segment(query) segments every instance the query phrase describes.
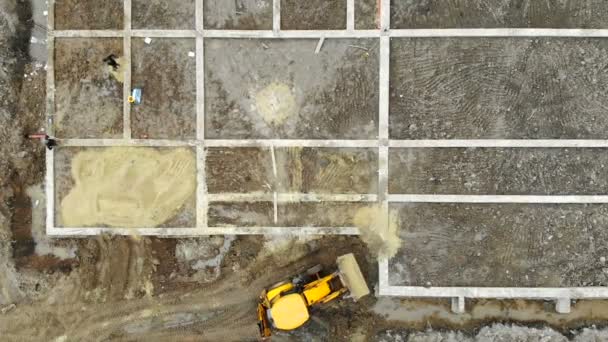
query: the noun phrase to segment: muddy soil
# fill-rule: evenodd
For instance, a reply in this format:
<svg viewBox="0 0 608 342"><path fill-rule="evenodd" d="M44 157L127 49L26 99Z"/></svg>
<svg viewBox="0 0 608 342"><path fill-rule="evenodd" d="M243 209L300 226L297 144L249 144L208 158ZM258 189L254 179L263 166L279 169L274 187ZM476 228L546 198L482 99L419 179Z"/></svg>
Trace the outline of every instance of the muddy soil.
<svg viewBox="0 0 608 342"><path fill-rule="evenodd" d="M318 55L314 53L319 40L300 40L296 41L280 40L206 39L205 44L205 87L206 137L211 139L224 138L302 138L325 139L373 139L377 137L378 95L378 42L374 40L358 39L327 39Z"/></svg>
<svg viewBox="0 0 608 342"><path fill-rule="evenodd" d="M341 237L332 237L300 243L289 239L277 241L270 240L262 243L273 256L262 256L260 241L241 238L233 243L222 264L220 281L208 285L200 284L194 287L190 284L184 283L158 296L149 296L154 284L149 272L154 269L167 269L163 262L175 263L175 258L164 260L140 253L147 251L144 247L154 245L149 239L133 240L122 238L91 241L91 253L83 260L100 268L94 277L91 271L81 274L91 280L77 287L78 291L55 293L53 310L49 310L47 304L37 303L19 306L0 318L0 325L5 337L14 340L44 336L53 339L63 336L67 339L90 338L95 335L94 340L118 339L129 340L146 337L163 341L177 336L181 339L203 338L211 340L240 341L256 340L255 299L261 289L266 285L283 279L318 263L330 268L338 255L348 252L354 252L366 278L374 279L376 275L373 260L367 260L365 247L356 239ZM339 310L345 320L352 311L368 307L346 301L326 306L327 311L336 308L351 308L347 310ZM56 322L33 327L25 323L33 320L41 322ZM177 275L166 274L168 278L179 279L180 269L172 271ZM339 331L329 332L329 338L340 335ZM116 268L121 272L107 272ZM369 297L366 303L374 303ZM149 258L150 262L140 262Z"/></svg>
<svg viewBox="0 0 608 342"><path fill-rule="evenodd" d="M271 192L273 188L273 175L271 154L269 149L255 148L208 148L206 154L206 174L207 188L209 193L219 193L226 192L230 193L263 192Z"/></svg>
<svg viewBox="0 0 608 342"><path fill-rule="evenodd" d="M56 105L54 122L56 136L62 138L116 138L122 136L123 124L122 84L110 75L110 69L102 60L110 55L121 56L123 52L123 43L121 38L102 38L92 39L68 38L55 40L55 83L56 87L55 98Z"/></svg>
<svg viewBox="0 0 608 342"><path fill-rule="evenodd" d="M359 203L331 202L329 203L290 203L278 205L278 217L280 226L288 226L299 227L303 226L322 227L354 227L355 224L353 220L358 210L367 205Z"/></svg>
<svg viewBox="0 0 608 342"><path fill-rule="evenodd" d="M288 30L311 30L334 29L346 29L346 0L331 0L333 1L317 0L302 1L294 0L281 0L281 29Z"/></svg>
<svg viewBox="0 0 608 342"><path fill-rule="evenodd" d="M603 176L608 165L608 156L605 149L512 149L490 148L471 149L459 148L437 148L433 149L391 149L389 156L389 189L390 193L450 194L570 195L603 194L608 192L608 182Z"/></svg>
<svg viewBox="0 0 608 342"><path fill-rule="evenodd" d="M132 29L195 29L195 0L134 0L132 3Z"/></svg>
<svg viewBox="0 0 608 342"><path fill-rule="evenodd" d="M196 58L190 55L195 52L195 39L173 39L153 38L149 45L142 39L132 39L132 86L142 88L142 102L131 107L132 118L131 122L132 134L134 138L168 139L193 139L196 135Z"/></svg>
<svg viewBox="0 0 608 342"><path fill-rule="evenodd" d="M379 1L375 0L355 0L355 29L375 29L379 28L379 9L378 7Z"/></svg>
<svg viewBox="0 0 608 342"><path fill-rule="evenodd" d="M247 30L268 30L272 29L273 23L273 4L272 0L238 0L229 2L209 1L204 1L204 25L205 29L224 29Z"/></svg>
<svg viewBox="0 0 608 342"><path fill-rule="evenodd" d="M444 286L552 287L604 286L608 283L608 268L606 264L608 236L604 228L608 221L608 205L499 204L396 204L392 207L398 211L402 223L400 235L404 246L391 262L389 275L391 285Z"/></svg>
<svg viewBox="0 0 608 342"><path fill-rule="evenodd" d="M252 227L268 226L289 227L355 227L353 219L357 212L366 204L337 202L325 203L278 203L277 223L274 222L274 211L272 202L235 203L231 202L214 202L209 204L208 220L210 227L224 227L229 226Z"/></svg>
<svg viewBox="0 0 608 342"><path fill-rule="evenodd" d="M608 103L608 71L605 67L608 62L608 46L605 41L594 39L544 39L496 38L490 39L439 38L435 39L393 39L391 47L390 102L390 134L393 139L475 139L480 138L577 139L606 138L608 119L603 113Z"/></svg>
<svg viewBox="0 0 608 342"><path fill-rule="evenodd" d="M108 0L104 1L90 0L55 0L55 29L59 30L78 29L123 29L123 24L124 6L122 1L118 0Z"/></svg>
<svg viewBox="0 0 608 342"><path fill-rule="evenodd" d="M377 150L371 149L339 148L290 148L288 149L275 149L277 169L278 191L285 192L316 193L344 194L349 193L360 194L377 193Z"/></svg>
<svg viewBox="0 0 608 342"><path fill-rule="evenodd" d="M208 193L228 193L265 192L328 193L334 194L345 193L365 194L377 192L377 151L372 149L336 148L274 148L276 167L276 177L274 171L271 149L251 148L209 148L206 154L206 172Z"/></svg>
<svg viewBox="0 0 608 342"><path fill-rule="evenodd" d="M601 0L589 0L585 1L571 0L548 0L544 1L530 0L463 0L441 1L425 0L420 1L404 0L391 2L391 27L396 28L464 28L526 27L537 28L605 28L606 24L603 18L608 14L608 4Z"/></svg>

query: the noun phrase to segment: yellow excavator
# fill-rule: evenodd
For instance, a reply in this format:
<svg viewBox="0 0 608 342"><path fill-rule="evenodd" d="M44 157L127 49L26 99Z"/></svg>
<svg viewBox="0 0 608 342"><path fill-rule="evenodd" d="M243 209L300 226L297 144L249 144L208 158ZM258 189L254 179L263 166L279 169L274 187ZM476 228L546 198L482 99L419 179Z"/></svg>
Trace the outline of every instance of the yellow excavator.
<svg viewBox="0 0 608 342"><path fill-rule="evenodd" d="M289 280L278 283L262 291L258 305L258 326L263 340L271 336L273 329L288 331L296 329L306 323L310 317L310 308L320 304L327 303L344 295L352 298L356 301L370 293L369 289L353 253L348 253L337 258L337 270L328 274L324 274L321 265L317 265L298 275Z"/></svg>

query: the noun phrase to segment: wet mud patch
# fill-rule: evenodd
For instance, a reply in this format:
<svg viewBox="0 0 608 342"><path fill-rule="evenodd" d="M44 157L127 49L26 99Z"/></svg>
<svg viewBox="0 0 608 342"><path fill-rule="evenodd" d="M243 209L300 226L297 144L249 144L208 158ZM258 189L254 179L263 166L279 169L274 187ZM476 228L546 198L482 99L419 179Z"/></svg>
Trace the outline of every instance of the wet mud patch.
<svg viewBox="0 0 608 342"><path fill-rule="evenodd" d="M135 29L195 29L195 0L132 0L132 27Z"/></svg>
<svg viewBox="0 0 608 342"><path fill-rule="evenodd" d="M123 53L123 43L121 38L57 38L55 42L55 83L56 87L55 96L56 105L54 122L56 135L61 138L116 138L122 136L123 116L122 84L111 76L111 70L102 60L112 54L120 57Z"/></svg>
<svg viewBox="0 0 608 342"><path fill-rule="evenodd" d="M548 0L544 1L532 0L462 0L440 1L425 0L419 1L404 0L391 2L391 27L403 29L414 28L499 28L503 27L516 28L526 27L535 28L605 28L606 24L604 19L608 12L608 4L601 0L580 1L576 0Z"/></svg>
<svg viewBox="0 0 608 342"><path fill-rule="evenodd" d="M90 29L123 29L123 15L124 9L123 2L119 0L107 0L103 1L93 0L54 0L55 12L55 29L59 30Z"/></svg>
<svg viewBox="0 0 608 342"><path fill-rule="evenodd" d="M568 149L558 148L537 148L531 149L509 148L414 148L410 149L391 149L389 156L389 192L397 194L465 194L518 195L599 195L608 193L608 181L604 176L608 167L608 155L605 149L581 148Z"/></svg>
<svg viewBox="0 0 608 342"><path fill-rule="evenodd" d="M605 286L608 282L608 270L606 260L608 235L604 228L608 221L608 205L546 204L443 204L421 203L417 204L395 204L390 207L399 213L401 225L400 234L403 246L389 264L389 280L391 285L434 286L530 287L558 287Z"/></svg>
<svg viewBox="0 0 608 342"><path fill-rule="evenodd" d="M144 39L132 39L132 86L142 88L142 103L131 106L132 119L131 124L133 138L178 139L193 139L196 135L196 58L191 54L195 52L195 39L153 38L149 44L145 43Z"/></svg>
<svg viewBox="0 0 608 342"><path fill-rule="evenodd" d="M208 225L211 227L224 227L235 226L239 227L274 226L274 211L272 202L214 202L209 204L208 217Z"/></svg>
<svg viewBox="0 0 608 342"><path fill-rule="evenodd" d="M273 11L271 0L238 0L230 2L218 1L204 1L204 25L205 29L224 29L247 30L268 30L272 29Z"/></svg>
<svg viewBox="0 0 608 342"><path fill-rule="evenodd" d="M194 209L196 180L196 165L193 151L185 148L138 148L114 147L112 148L58 148L55 157L55 197L56 225L62 227L102 226L127 228L134 227L193 227L195 219Z"/></svg>
<svg viewBox="0 0 608 342"><path fill-rule="evenodd" d="M390 137L400 139L580 139L604 139L608 130L608 117L603 114L608 106L608 73L604 68L608 63L608 43L602 40L590 39L439 38L435 39L393 39L391 46L390 85Z"/></svg>
<svg viewBox="0 0 608 342"><path fill-rule="evenodd" d="M326 39L320 54L314 54L318 40L284 40L206 39L205 44L205 85L206 137L211 139L270 138L349 139L373 139L377 137L378 98L378 44L376 40L358 39Z"/></svg>

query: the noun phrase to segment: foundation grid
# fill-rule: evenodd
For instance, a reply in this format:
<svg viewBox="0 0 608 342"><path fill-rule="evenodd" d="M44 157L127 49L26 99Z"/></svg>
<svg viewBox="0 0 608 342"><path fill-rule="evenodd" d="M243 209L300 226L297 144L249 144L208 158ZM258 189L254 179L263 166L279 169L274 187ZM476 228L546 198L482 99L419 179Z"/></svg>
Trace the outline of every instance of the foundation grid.
<svg viewBox="0 0 608 342"><path fill-rule="evenodd" d="M390 40L394 37L420 38L441 37L545 37L608 38L608 29L546 29L524 28L460 29L390 29L390 0L381 0L378 30L355 30L355 0L347 0L346 7L347 24L345 30L281 30L281 0L273 0L273 30L205 30L203 22L203 0L195 0L195 30L139 30L131 28L131 0L124 0L124 26L122 30L54 30L54 0L49 0L47 24L48 33L47 92L47 133L54 135L55 95L54 68L54 38L88 38L111 37L123 38L124 57L128 66L125 70L123 90L123 139L62 139L59 146L109 146L192 147L196 149L197 172L196 205L196 227L172 228L123 228L81 227L61 228L55 226L54 182L54 151L46 150L46 182L47 206L46 229L48 235L56 237L81 237L103 234L184 237L211 235L246 235L250 234L289 235L359 235L357 227L208 227L207 212L209 202L226 201L237 202L272 201L274 205L274 223L278 218L277 203L304 202L352 202L375 203L381 206L383 215L389 216L389 203L608 203L608 195L565 195L555 196L521 195L445 195L389 194L388 183L389 148L440 148L463 147L512 148L608 148L608 140L538 139L406 140L389 139L389 102ZM320 39L320 46L325 38L379 38L379 96L378 139L368 140L263 139L205 139L204 86L204 38L237 38ZM298 147L371 148L378 149L378 194L370 194L244 193L207 194L205 171L205 151L206 147L258 147L268 149L273 161L273 172L276 178L275 147ZM196 140L174 140L132 139L130 107L127 100L131 92L131 37L194 38L196 43ZM583 299L608 298L608 287L548 288L433 287L405 286L389 285L389 259L379 260L378 294L384 296L451 298L454 312L464 312L466 298L518 298L552 300L556 301L556 311L563 313L570 312L570 299Z"/></svg>

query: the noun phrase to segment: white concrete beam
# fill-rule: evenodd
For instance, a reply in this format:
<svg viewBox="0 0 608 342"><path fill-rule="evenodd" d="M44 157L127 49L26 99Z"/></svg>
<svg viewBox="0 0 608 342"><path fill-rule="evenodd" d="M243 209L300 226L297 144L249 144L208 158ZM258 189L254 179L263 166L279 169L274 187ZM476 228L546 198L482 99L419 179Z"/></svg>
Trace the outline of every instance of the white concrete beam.
<svg viewBox="0 0 608 342"><path fill-rule="evenodd" d="M200 229L208 226L208 199L207 194L206 171L206 153L204 147L200 145L196 147L197 182L196 195L196 226Z"/></svg>
<svg viewBox="0 0 608 342"><path fill-rule="evenodd" d="M532 38L536 37L573 38L608 38L608 29L537 29L515 28L481 28L479 29L394 29L385 31L375 30L286 30L279 31L271 30L203 30L203 37L216 38L297 38L304 39L308 38L317 39L321 37L332 38L360 38L373 37L377 38L384 34L390 37L414 38L443 37L447 38L470 37L513 37ZM53 32L54 37L82 38L123 37L125 33L121 30L59 30ZM132 37L183 38L193 38L197 36L197 30L132 30ZM381 25L390 25L390 16L385 16L386 11L382 9L381 20ZM382 7L387 6L384 1Z"/></svg>
<svg viewBox="0 0 608 342"><path fill-rule="evenodd" d="M54 226L55 206L54 201L55 197L54 186L54 151L47 148L44 149L46 150L45 157L45 165L46 171L45 182L46 204L46 227L47 235L52 230Z"/></svg>
<svg viewBox="0 0 608 342"><path fill-rule="evenodd" d="M193 147L200 144L195 140L166 140L144 139L60 139L58 142L60 146L75 147L100 147L123 146L137 146L160 147Z"/></svg>
<svg viewBox="0 0 608 342"><path fill-rule="evenodd" d="M198 35L196 30L144 30L141 29L137 30L132 30L131 34L133 37L137 37L164 38L194 38Z"/></svg>
<svg viewBox="0 0 608 342"><path fill-rule="evenodd" d="M565 288L542 288L518 287L514 288L510 287L431 287L409 286L390 286L382 288L380 295L406 297L429 298L451 298L455 297L472 298L520 299L556 300L560 298L585 299L595 299L608 298L608 287L587 287Z"/></svg>
<svg viewBox="0 0 608 342"><path fill-rule="evenodd" d="M55 106L55 83L54 60L55 40L51 35L47 35L47 52L46 77L46 113L45 117L46 123L46 133L50 136L54 136L55 126L54 128ZM51 6L49 2L49 9Z"/></svg>
<svg viewBox="0 0 608 342"><path fill-rule="evenodd" d="M373 37L377 38L381 35L379 30L355 30L351 31L345 30L284 30L280 31L262 30L205 30L203 33L204 37L213 38L281 38L304 39L318 39L322 37L329 38L366 38Z"/></svg>
<svg viewBox="0 0 608 342"><path fill-rule="evenodd" d="M431 194L427 195L409 194L390 194L388 197L389 202L412 203L511 203L534 204L604 204L608 203L608 195L449 195Z"/></svg>
<svg viewBox="0 0 608 342"><path fill-rule="evenodd" d="M571 311L571 300L568 296L563 298L558 298L556 301L556 312L562 314L569 314Z"/></svg>
<svg viewBox="0 0 608 342"><path fill-rule="evenodd" d="M59 38L103 38L120 37L124 37L124 30L57 30L52 32L52 36Z"/></svg>
<svg viewBox="0 0 608 342"><path fill-rule="evenodd" d="M373 148L379 147L379 142L375 140L334 140L298 139L207 139L203 142L193 140L131 139L62 139L61 143L65 146L128 146L132 145L145 146L194 146L200 144L209 147L314 147ZM502 140L482 139L480 140L389 140L388 145L392 148L471 148L475 147L498 148L608 148L608 140L513 140ZM47 77L47 88L54 88L53 80ZM54 67L50 63L47 72ZM382 130L383 134L388 134L387 130Z"/></svg>
<svg viewBox="0 0 608 342"><path fill-rule="evenodd" d="M271 30L275 33L278 33L281 29L281 0L273 0L273 30Z"/></svg>
<svg viewBox="0 0 608 342"><path fill-rule="evenodd" d="M422 38L437 37L531 37L555 37L566 38L570 37L577 38L603 38L608 37L608 29L552 29L530 28L482 28L476 29L468 28L466 29L396 29L390 30L389 35L393 37Z"/></svg>
<svg viewBox="0 0 608 342"><path fill-rule="evenodd" d="M355 227L219 227L197 228L117 228L95 227L63 228L53 227L47 231L47 235L54 237L85 237L106 234L115 235L138 236L179 237L190 237L214 235L270 235L293 236L318 235L359 235L359 230Z"/></svg>
<svg viewBox="0 0 608 342"><path fill-rule="evenodd" d="M380 12L380 27L382 31L387 32L390 30L390 0L380 0L380 7L381 5Z"/></svg>
<svg viewBox="0 0 608 342"><path fill-rule="evenodd" d="M131 139L131 105L128 100L131 93L132 60L131 55L131 13L132 5L131 0L124 0L124 24L123 22L124 28L123 49L124 59L127 66L124 70L123 91L123 139Z"/></svg>
<svg viewBox="0 0 608 342"><path fill-rule="evenodd" d="M452 312L459 314L465 313L465 306L466 302L464 297L454 297L452 298L451 299L451 308Z"/></svg>
<svg viewBox="0 0 608 342"><path fill-rule="evenodd" d="M275 200L280 203L316 202L318 203L325 202L377 202L377 194L329 194L307 193L276 193L270 192L266 193L260 192L254 192L252 193L209 193L207 196L209 202L270 202Z"/></svg>
<svg viewBox="0 0 608 342"><path fill-rule="evenodd" d="M378 147L378 140L336 140L294 139L243 139L225 140L217 139L208 139L203 143L208 147L267 147L274 146L279 148L282 147L332 147L355 148L369 148Z"/></svg>
<svg viewBox="0 0 608 342"><path fill-rule="evenodd" d="M354 31L355 29L355 0L347 0L346 5L346 22L347 26L346 27L347 31Z"/></svg>
<svg viewBox="0 0 608 342"><path fill-rule="evenodd" d="M482 139L464 140L460 139L450 140L389 140L389 146L393 148L434 148L463 147L468 148L472 147L521 148L604 148L608 147L608 140L590 139L587 140L583 139Z"/></svg>

